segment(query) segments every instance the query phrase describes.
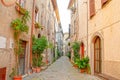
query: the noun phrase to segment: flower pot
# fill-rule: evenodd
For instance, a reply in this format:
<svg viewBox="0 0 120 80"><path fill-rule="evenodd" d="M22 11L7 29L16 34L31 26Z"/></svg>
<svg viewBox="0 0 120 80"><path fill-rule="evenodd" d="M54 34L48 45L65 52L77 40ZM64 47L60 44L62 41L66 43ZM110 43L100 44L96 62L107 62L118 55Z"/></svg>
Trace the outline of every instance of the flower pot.
<svg viewBox="0 0 120 80"><path fill-rule="evenodd" d="M36 68L32 68L32 72L35 73L36 72Z"/></svg>
<svg viewBox="0 0 120 80"><path fill-rule="evenodd" d="M73 66L74 68L78 68L78 66L74 64Z"/></svg>
<svg viewBox="0 0 120 80"><path fill-rule="evenodd" d="M79 70L81 71L79 72L83 73L87 72L88 74L87 68L84 68Z"/></svg>
<svg viewBox="0 0 120 80"><path fill-rule="evenodd" d="M14 75L13 80L22 80L22 76L15 76Z"/></svg>
<svg viewBox="0 0 120 80"><path fill-rule="evenodd" d="M41 68L39 67L36 68L36 73L39 73L41 70Z"/></svg>

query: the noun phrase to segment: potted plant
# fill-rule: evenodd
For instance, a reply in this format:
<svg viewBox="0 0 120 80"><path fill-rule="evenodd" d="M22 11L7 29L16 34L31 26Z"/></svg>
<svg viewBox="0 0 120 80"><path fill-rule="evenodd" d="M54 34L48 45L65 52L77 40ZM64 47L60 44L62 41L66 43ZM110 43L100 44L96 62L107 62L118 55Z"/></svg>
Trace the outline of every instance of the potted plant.
<svg viewBox="0 0 120 80"><path fill-rule="evenodd" d="M25 18L25 16L22 16L22 18L18 18L14 20L11 22L11 27L13 30L14 31L14 53L15 53L16 64L15 64L15 68L14 68L14 77L13 77L13 80L22 80L22 78L21 75L19 74L19 70L18 69L19 69L19 57L23 50L22 50L22 47L21 46L20 36L22 32L26 32L27 34L28 30L29 29L26 23L27 20L28 18L28 17ZM25 20L26 19L26 20Z"/></svg>
<svg viewBox="0 0 120 80"><path fill-rule="evenodd" d="M42 38L34 38L33 44L32 47L32 52L34 56L35 57L32 57L36 59L36 63L34 67L36 68L36 72L40 72L40 68L43 62L42 61L42 55L41 55L46 48L47 48L48 44L47 40L45 36L40 37ZM34 62L33 61L33 63L34 63Z"/></svg>
<svg viewBox="0 0 120 80"><path fill-rule="evenodd" d="M74 54L74 58L73 56L74 61L74 65L72 65L76 68L78 68L78 65L76 64L78 59L80 59L79 51L80 49L80 43L75 41L72 45L72 47Z"/></svg>
<svg viewBox="0 0 120 80"><path fill-rule="evenodd" d="M85 57L81 59L80 58L77 62L77 64L79 68L81 73L86 72L86 73L90 73L90 68L89 61L89 57L87 57L89 56Z"/></svg>

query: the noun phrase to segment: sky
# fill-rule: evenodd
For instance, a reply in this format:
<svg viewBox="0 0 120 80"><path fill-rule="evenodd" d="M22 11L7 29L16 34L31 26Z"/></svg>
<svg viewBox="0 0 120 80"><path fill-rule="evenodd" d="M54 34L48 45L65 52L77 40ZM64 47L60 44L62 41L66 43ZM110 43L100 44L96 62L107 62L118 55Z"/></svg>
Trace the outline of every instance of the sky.
<svg viewBox="0 0 120 80"><path fill-rule="evenodd" d="M69 0L57 0L57 2L59 10L60 19L62 27L64 33L68 32L68 30L70 22L70 17L71 19L70 14L70 10L66 9L68 8Z"/></svg>

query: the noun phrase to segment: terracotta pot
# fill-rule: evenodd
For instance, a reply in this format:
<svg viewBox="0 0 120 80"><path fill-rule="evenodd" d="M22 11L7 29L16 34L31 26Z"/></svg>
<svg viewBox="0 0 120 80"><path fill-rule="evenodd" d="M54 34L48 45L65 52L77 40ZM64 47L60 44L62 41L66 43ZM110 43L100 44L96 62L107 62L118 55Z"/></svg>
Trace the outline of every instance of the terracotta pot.
<svg viewBox="0 0 120 80"><path fill-rule="evenodd" d="M14 75L13 80L22 80L22 76L15 76Z"/></svg>
<svg viewBox="0 0 120 80"><path fill-rule="evenodd" d="M36 73L39 73L41 70L41 68L39 67L36 68Z"/></svg>
<svg viewBox="0 0 120 80"><path fill-rule="evenodd" d="M32 72L35 73L36 72L36 68L32 68Z"/></svg>
<svg viewBox="0 0 120 80"><path fill-rule="evenodd" d="M79 70L81 71L79 72L83 73L87 72L88 74L87 68L84 68Z"/></svg>
<svg viewBox="0 0 120 80"><path fill-rule="evenodd" d="M78 66L74 64L74 66L73 64L74 68L78 68Z"/></svg>

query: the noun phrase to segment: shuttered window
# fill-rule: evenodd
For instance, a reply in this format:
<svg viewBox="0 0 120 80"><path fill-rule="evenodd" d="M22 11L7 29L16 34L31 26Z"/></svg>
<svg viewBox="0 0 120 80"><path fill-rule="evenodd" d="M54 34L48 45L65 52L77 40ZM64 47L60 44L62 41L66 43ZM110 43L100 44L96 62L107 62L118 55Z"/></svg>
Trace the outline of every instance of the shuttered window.
<svg viewBox="0 0 120 80"><path fill-rule="evenodd" d="M102 7L108 0L101 0Z"/></svg>
<svg viewBox="0 0 120 80"><path fill-rule="evenodd" d="M95 1L94 0L90 0L89 5L90 3L90 16L91 18L94 14L95 16Z"/></svg>

